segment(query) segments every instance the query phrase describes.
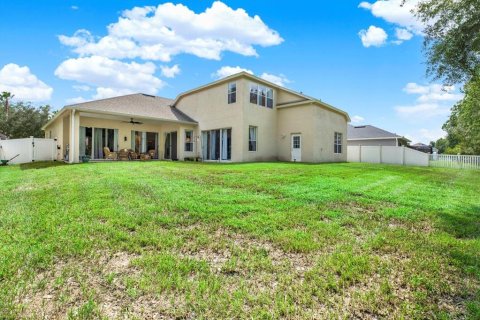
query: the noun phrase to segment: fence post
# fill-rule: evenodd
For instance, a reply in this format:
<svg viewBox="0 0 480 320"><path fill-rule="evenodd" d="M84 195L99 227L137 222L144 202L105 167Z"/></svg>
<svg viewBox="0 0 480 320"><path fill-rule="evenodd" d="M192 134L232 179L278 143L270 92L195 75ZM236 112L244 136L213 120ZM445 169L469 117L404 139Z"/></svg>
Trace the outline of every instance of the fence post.
<svg viewBox="0 0 480 320"><path fill-rule="evenodd" d="M406 165L405 156L405 146L402 146L402 165Z"/></svg>
<svg viewBox="0 0 480 320"><path fill-rule="evenodd" d="M381 165L383 163L382 154L382 149L383 151L382 146L381 144L379 149L380 157L380 161Z"/></svg>
<svg viewBox="0 0 480 320"><path fill-rule="evenodd" d="M34 162L35 161L34 152L35 152L34 150L35 144L34 137L32 136L30 136L31 142L29 145L30 151L30 155L31 159L30 157L31 162Z"/></svg>
<svg viewBox="0 0 480 320"><path fill-rule="evenodd" d="M362 160L362 147L363 146L359 145L359 161L361 164Z"/></svg>

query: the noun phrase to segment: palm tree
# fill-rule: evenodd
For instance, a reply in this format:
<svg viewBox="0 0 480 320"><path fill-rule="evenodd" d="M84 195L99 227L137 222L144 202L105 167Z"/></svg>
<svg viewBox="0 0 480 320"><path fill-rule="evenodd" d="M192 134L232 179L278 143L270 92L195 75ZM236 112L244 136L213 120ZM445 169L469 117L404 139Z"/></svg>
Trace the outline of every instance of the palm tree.
<svg viewBox="0 0 480 320"><path fill-rule="evenodd" d="M9 113L9 104L10 100L15 96L9 92L8 92L5 91L0 94L0 100L2 104L4 104L6 119L8 119Z"/></svg>

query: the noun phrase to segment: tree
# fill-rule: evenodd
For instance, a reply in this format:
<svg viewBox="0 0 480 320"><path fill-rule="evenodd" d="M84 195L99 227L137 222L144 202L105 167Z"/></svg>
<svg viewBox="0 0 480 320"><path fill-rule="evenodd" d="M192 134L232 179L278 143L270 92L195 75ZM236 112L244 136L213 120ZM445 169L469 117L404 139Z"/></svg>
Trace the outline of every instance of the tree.
<svg viewBox="0 0 480 320"><path fill-rule="evenodd" d="M44 134L41 128L50 118L51 114L51 109L49 105L41 106L37 108L28 103L18 102L11 105L9 109L9 115L7 119L5 108L0 111L0 130L5 134L11 138L23 138L31 136L38 137L44 137Z"/></svg>
<svg viewBox="0 0 480 320"><path fill-rule="evenodd" d="M464 98L453 107L451 115L447 122L443 125L443 129L448 133L447 138L448 143L447 152L452 153L475 154L480 154L480 80L476 81L473 80L466 84L464 89L465 93Z"/></svg>
<svg viewBox="0 0 480 320"><path fill-rule="evenodd" d="M8 120L9 114L10 100L15 96L9 92L7 92L5 91L0 94L0 103L4 105L5 112L5 116Z"/></svg>
<svg viewBox="0 0 480 320"><path fill-rule="evenodd" d="M471 80L475 81L480 75L480 0L463 0L459 1L451 0L425 0L420 2L415 14L426 26L424 30L424 48L426 52L427 60L427 74L437 80L443 80L445 84L449 85L457 83L465 83Z"/></svg>

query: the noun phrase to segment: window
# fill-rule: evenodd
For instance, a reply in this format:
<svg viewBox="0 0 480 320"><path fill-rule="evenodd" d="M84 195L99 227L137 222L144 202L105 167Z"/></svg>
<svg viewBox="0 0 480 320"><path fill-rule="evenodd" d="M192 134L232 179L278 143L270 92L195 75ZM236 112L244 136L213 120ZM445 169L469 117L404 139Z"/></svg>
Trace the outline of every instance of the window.
<svg viewBox="0 0 480 320"><path fill-rule="evenodd" d="M191 130L186 130L185 133L185 151L188 152L193 152L193 131Z"/></svg>
<svg viewBox="0 0 480 320"><path fill-rule="evenodd" d="M273 108L273 89L269 88L267 88L267 107L269 108Z"/></svg>
<svg viewBox="0 0 480 320"><path fill-rule="evenodd" d="M295 135L294 137L293 135L293 149L299 149L301 148L301 144L300 139L301 139L299 135Z"/></svg>
<svg viewBox="0 0 480 320"><path fill-rule="evenodd" d="M335 132L334 137L334 153L338 154L342 153L342 133Z"/></svg>
<svg viewBox="0 0 480 320"><path fill-rule="evenodd" d="M258 85L256 84L251 84L250 87L250 102L254 104L257 104L258 102Z"/></svg>
<svg viewBox="0 0 480 320"><path fill-rule="evenodd" d="M249 151L257 151L257 127L251 126L249 128Z"/></svg>
<svg viewBox="0 0 480 320"><path fill-rule="evenodd" d="M270 108L273 108L273 89L261 85L255 84L251 84L250 87L250 103Z"/></svg>
<svg viewBox="0 0 480 320"><path fill-rule="evenodd" d="M228 104L231 104L236 102L236 83L234 82L228 84Z"/></svg>

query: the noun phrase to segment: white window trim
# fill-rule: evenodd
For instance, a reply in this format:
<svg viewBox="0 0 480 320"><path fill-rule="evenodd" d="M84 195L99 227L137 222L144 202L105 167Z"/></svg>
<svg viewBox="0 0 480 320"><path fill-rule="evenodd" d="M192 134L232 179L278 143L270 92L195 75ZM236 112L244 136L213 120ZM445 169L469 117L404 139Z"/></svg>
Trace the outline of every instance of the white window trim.
<svg viewBox="0 0 480 320"><path fill-rule="evenodd" d="M248 152L250 152L254 153L258 152L258 126L256 126L250 125L248 128ZM255 150L250 150L250 128L255 128L255 140L251 140L254 141L255 141Z"/></svg>
<svg viewBox="0 0 480 320"><path fill-rule="evenodd" d="M252 82L249 84L248 91L248 100L250 104L256 105L260 107L262 107L273 110L275 106L275 93L274 89L270 87L265 85L261 85L257 83ZM257 102L255 103L251 102L250 98L251 90L252 86L256 86L257 90ZM261 105L260 102L261 97L259 88L262 87L266 89L265 98L265 106ZM268 90L271 90L272 94L272 99L271 97L272 103L272 108L268 107Z"/></svg>
<svg viewBox="0 0 480 320"><path fill-rule="evenodd" d="M227 85L227 104L237 104L238 92L237 88L238 89L236 81L232 81L234 82L229 82ZM235 91L236 97L235 102L230 103L229 101L231 92L230 91L230 86L231 84L235 84Z"/></svg>
<svg viewBox="0 0 480 320"><path fill-rule="evenodd" d="M334 135L334 154L342 154L343 152L343 133L337 132L335 132ZM340 148L341 152L337 152L338 146L340 146ZM338 140L337 138L338 136L339 135L340 135L340 139ZM339 141L339 143L338 144L337 140Z"/></svg>
<svg viewBox="0 0 480 320"><path fill-rule="evenodd" d="M185 129L184 132L184 152L195 152L194 135L194 131L191 129ZM187 132L191 132L191 142L188 143L191 144L192 148L191 148L192 150L191 151L187 151L186 149L187 141L186 143L187 136Z"/></svg>

